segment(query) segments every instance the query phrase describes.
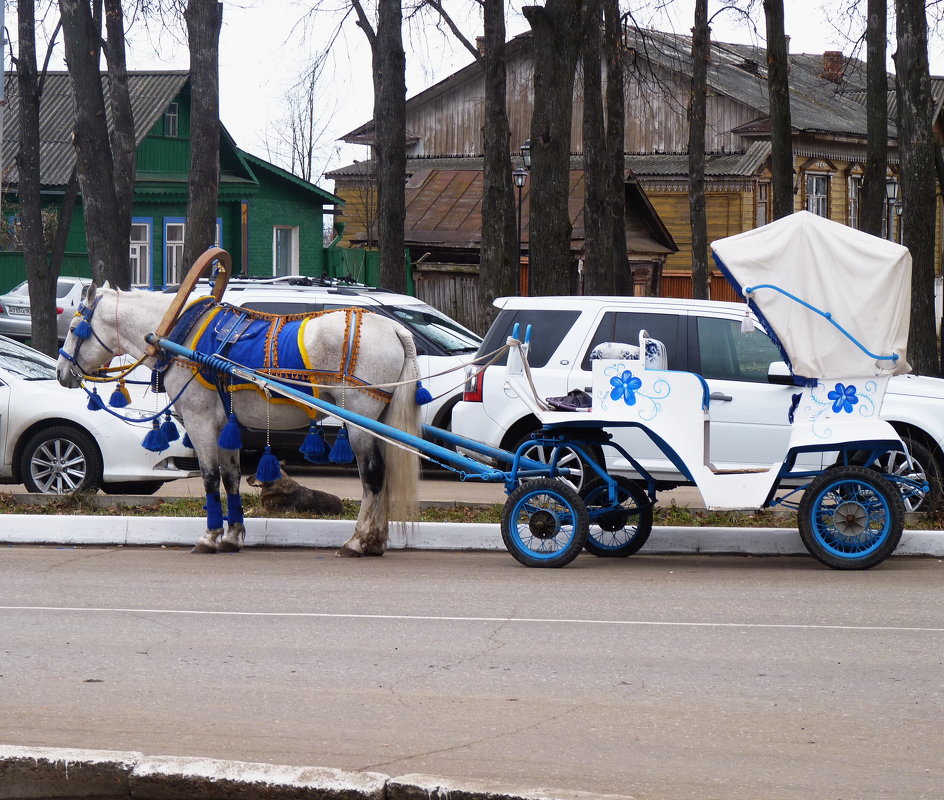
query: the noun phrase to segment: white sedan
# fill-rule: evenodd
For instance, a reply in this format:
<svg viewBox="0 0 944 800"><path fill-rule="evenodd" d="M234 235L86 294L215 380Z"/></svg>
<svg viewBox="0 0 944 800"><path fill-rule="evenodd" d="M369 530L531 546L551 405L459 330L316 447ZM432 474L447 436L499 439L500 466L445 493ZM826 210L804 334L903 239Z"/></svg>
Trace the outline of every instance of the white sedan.
<svg viewBox="0 0 944 800"><path fill-rule="evenodd" d="M103 491L110 493L151 494L167 481L196 474L197 466L194 451L182 445L181 439L172 442L169 448L157 454L146 450L140 445L153 424L137 420L153 414L167 403L165 395L143 394L147 387L134 387L132 405L115 411L136 421L128 423L105 410L89 411L86 392L64 388L56 380L56 362L42 353L11 339L0 336L0 483L25 485L29 491L50 494ZM106 383L100 391L106 404L114 385Z"/></svg>

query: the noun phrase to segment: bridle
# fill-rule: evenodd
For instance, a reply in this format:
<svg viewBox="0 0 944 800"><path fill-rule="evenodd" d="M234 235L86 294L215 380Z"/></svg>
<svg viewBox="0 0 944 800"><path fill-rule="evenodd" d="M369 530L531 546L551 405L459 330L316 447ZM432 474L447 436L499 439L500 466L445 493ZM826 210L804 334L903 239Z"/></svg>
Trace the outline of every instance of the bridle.
<svg viewBox="0 0 944 800"><path fill-rule="evenodd" d="M91 323L96 308L101 298L97 297L89 307L82 301L74 315L83 319L69 330L77 340L74 353L70 354L63 348L58 349L59 355L72 365L71 369L73 373L83 378L91 378L103 375L109 368L102 368L91 373L86 372L78 360L82 344L92 336L112 357L116 355L115 351L107 345L95 331Z"/></svg>

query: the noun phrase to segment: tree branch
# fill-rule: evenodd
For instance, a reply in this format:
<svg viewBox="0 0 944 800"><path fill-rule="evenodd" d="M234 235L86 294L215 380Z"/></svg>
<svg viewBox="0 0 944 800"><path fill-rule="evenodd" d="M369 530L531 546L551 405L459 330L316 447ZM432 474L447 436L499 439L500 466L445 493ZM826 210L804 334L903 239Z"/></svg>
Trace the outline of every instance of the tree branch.
<svg viewBox="0 0 944 800"><path fill-rule="evenodd" d="M372 49L374 48L376 40L376 33L367 16L360 1L361 0L350 0L358 18L356 23L364 32Z"/></svg>
<svg viewBox="0 0 944 800"><path fill-rule="evenodd" d="M456 38L473 56L478 61L482 61L482 56L477 47L466 38L444 8L439 0L424 0L425 4L431 7L437 11L442 19Z"/></svg>

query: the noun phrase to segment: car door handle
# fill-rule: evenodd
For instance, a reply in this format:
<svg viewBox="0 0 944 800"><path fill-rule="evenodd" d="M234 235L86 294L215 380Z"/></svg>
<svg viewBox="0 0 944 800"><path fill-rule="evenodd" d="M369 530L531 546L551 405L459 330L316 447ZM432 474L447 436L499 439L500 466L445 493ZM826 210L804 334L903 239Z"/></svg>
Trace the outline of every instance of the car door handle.
<svg viewBox="0 0 944 800"><path fill-rule="evenodd" d="M733 400L732 396L717 391L710 394L710 400L715 401L720 401L729 402Z"/></svg>

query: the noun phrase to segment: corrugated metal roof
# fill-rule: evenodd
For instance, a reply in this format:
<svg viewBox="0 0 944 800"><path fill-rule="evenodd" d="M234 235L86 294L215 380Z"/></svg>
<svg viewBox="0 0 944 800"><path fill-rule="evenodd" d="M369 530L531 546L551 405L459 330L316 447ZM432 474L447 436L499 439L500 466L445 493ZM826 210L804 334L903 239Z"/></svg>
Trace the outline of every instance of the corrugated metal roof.
<svg viewBox="0 0 944 800"><path fill-rule="evenodd" d="M67 183L75 165L75 154L71 139L75 120L73 93L67 72L50 72L46 75L40 107L41 171L40 181L43 186L61 186ZM189 71L147 71L128 73L136 142L140 143L189 79ZM19 147L19 131L16 123L18 112L18 95L14 73L6 76L6 100L4 134L2 145L2 163L5 184L16 184L18 180L15 158ZM102 78L109 128L111 119L108 101L110 84L106 74Z"/></svg>
<svg viewBox="0 0 944 800"><path fill-rule="evenodd" d="M405 240L408 245L434 248L439 247L477 250L481 241L481 213L483 178L481 159L465 159L464 168L445 168L430 164L435 159L428 159L423 167L413 171L405 190L406 210ZM637 201L627 205L627 229L637 232L628 242L632 254L659 255L677 251L676 245L648 202L631 172L627 177L628 190ZM583 246L584 173L581 164L570 172L569 210L573 228L572 237L573 249L580 250ZM521 194L522 214L522 242L528 242L529 188L527 184Z"/></svg>

